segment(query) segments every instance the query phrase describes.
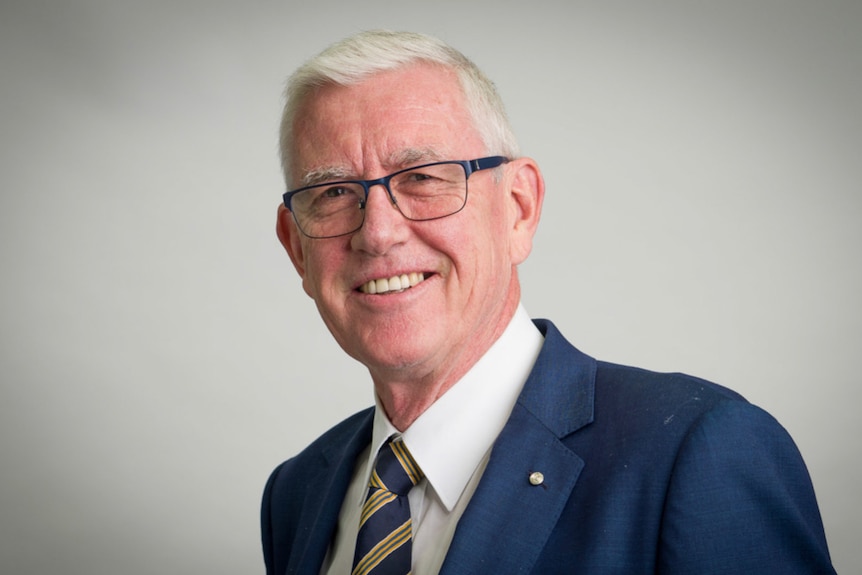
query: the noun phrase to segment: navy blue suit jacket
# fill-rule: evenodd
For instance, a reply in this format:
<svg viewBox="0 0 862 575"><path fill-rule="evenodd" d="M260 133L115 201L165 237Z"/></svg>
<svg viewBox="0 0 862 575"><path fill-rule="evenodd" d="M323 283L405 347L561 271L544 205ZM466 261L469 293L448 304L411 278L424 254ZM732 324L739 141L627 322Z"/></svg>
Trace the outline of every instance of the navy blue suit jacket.
<svg viewBox="0 0 862 575"><path fill-rule="evenodd" d="M786 431L769 415L731 391L708 382L680 374L661 374L596 361L573 348L548 321L536 321L546 341L508 422L495 443L486 470L458 526L440 574L580 573L587 574L799 574L834 573L809 475L797 449ZM266 486L262 508L262 538L267 573L317 575L336 528L339 511L359 453L370 443L373 411L368 409L340 423L299 454L275 469ZM527 480L533 471L543 472L544 482L536 487Z"/></svg>

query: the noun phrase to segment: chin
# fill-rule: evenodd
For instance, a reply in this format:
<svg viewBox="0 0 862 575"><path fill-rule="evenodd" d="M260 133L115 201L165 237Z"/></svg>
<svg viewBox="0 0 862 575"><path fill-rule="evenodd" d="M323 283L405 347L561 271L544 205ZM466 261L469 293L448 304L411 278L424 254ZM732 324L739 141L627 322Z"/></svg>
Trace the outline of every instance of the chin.
<svg viewBox="0 0 862 575"><path fill-rule="evenodd" d="M414 346L408 346L384 347L384 344L379 343L375 349L368 350L357 359L371 370L388 371L392 371L409 370L420 365L428 358L429 354ZM401 343L405 343L403 337Z"/></svg>

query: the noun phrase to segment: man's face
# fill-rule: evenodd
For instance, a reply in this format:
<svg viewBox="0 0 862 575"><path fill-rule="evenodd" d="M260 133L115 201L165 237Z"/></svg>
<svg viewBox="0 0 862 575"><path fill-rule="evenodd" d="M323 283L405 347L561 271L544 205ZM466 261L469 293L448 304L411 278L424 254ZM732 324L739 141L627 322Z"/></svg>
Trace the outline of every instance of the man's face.
<svg viewBox="0 0 862 575"><path fill-rule="evenodd" d="M505 326L520 298L514 267L530 251L519 234L513 233L520 211L510 191L512 164L507 164L497 178L493 169L470 175L468 203L461 212L439 220L414 222L403 217L380 185L370 189L363 228L351 235L326 239L310 239L300 234L286 209L279 213L279 234L300 275L306 292L313 298L325 323L345 351L368 367L377 383L391 378L414 381L458 377L488 348ZM299 111L294 129L294 185L311 172L338 174L337 178L375 179L411 165L443 160L469 160L489 155L469 116L457 78L448 70L424 64L374 75L358 85L347 87L329 85L318 90ZM364 287L369 281L421 273L425 279L407 289L371 294Z"/></svg>

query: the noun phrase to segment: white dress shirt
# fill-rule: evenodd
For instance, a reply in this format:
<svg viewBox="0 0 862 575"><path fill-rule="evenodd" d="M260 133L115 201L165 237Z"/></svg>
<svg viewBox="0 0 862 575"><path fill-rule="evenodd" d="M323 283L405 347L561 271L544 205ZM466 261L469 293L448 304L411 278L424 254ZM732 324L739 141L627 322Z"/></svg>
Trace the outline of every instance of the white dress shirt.
<svg viewBox="0 0 862 575"><path fill-rule="evenodd" d="M505 331L486 353L461 379L433 404L402 434L390 423L378 400L374 418L372 442L359 458L340 512L337 531L321 571L322 575L348 575L351 570L360 513L367 494L367 485L380 447L392 436L400 436L426 477L408 494L413 522L413 575L436 575L440 570L459 520L475 490L487 463L492 445L505 425L543 344L543 337L520 305Z"/></svg>

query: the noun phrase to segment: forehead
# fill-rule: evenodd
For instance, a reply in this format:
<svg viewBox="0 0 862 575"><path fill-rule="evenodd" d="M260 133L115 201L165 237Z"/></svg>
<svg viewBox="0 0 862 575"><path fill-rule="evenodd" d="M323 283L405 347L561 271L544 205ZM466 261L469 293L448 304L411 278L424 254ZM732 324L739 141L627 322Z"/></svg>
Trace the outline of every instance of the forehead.
<svg viewBox="0 0 862 575"><path fill-rule="evenodd" d="M391 71L377 73L352 86L328 85L315 89L299 108L293 126L293 179L300 181L313 172L328 171L359 176L371 171L396 169L421 160L468 159L482 153L484 146L474 124L456 73L441 66L423 63Z"/></svg>

